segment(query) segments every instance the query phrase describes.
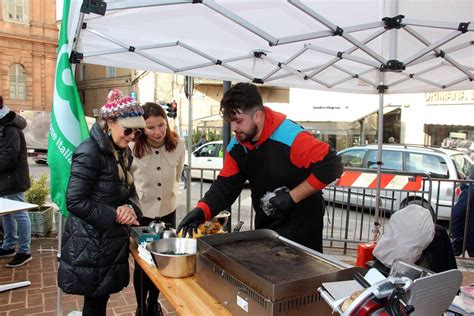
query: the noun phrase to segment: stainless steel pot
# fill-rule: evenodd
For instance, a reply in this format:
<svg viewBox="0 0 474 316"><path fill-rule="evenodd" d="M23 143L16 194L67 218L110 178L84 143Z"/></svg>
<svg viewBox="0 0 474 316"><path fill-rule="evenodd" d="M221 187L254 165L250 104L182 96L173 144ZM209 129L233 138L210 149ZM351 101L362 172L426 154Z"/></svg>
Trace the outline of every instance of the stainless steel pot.
<svg viewBox="0 0 474 316"><path fill-rule="evenodd" d="M151 221L148 226L151 231L160 236L166 227L165 223L160 221Z"/></svg>
<svg viewBox="0 0 474 316"><path fill-rule="evenodd" d="M176 230L173 228L168 227L164 230L163 230L161 238L164 239L173 238L177 238Z"/></svg>
<svg viewBox="0 0 474 316"><path fill-rule="evenodd" d="M194 274L196 270L196 252L197 248L195 239L183 238L170 238L168 239L164 239L156 240L147 245L146 248L152 255L154 261L160 273L167 277L178 278L188 277Z"/></svg>

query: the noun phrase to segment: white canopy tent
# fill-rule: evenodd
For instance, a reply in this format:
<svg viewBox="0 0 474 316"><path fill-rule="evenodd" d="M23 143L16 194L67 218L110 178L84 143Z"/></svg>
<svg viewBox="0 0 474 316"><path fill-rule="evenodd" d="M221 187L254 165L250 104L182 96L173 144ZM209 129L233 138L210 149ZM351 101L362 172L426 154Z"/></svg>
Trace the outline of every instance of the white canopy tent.
<svg viewBox="0 0 474 316"><path fill-rule="evenodd" d="M470 0L319 0L306 1L292 0L213 0L72 0L70 15L70 40L73 52L72 60L82 59L87 63L181 74L191 76L234 81L244 81L270 85L373 94L379 94L379 107L382 114L384 93L397 93L457 90L473 88L474 70L474 2ZM382 135L379 131L378 173L380 181ZM379 206L377 202L375 219L377 232ZM383 127L382 115L379 115L379 128ZM381 193L377 190L378 201Z"/></svg>

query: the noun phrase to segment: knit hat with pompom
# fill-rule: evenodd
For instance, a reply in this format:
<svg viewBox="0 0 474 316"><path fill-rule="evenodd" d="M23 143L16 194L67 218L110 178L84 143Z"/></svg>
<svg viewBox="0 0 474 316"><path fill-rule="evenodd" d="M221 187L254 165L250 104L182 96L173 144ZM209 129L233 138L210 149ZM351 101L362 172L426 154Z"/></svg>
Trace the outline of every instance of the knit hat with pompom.
<svg viewBox="0 0 474 316"><path fill-rule="evenodd" d="M145 128L145 121L143 117L144 112L138 101L128 96L124 97L122 93L119 89L116 88L111 90L108 94L106 102L100 109L102 119L106 120L110 120L119 121L120 125L126 128Z"/></svg>

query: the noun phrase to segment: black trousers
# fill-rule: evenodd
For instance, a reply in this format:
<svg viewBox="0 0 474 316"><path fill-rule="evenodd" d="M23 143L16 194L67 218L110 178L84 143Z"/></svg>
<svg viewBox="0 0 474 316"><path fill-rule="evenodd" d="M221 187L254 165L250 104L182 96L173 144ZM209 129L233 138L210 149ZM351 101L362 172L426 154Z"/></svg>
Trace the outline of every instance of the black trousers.
<svg viewBox="0 0 474 316"><path fill-rule="evenodd" d="M91 297L85 296L84 298L84 302L82 314L84 316L106 316L106 309L107 303L110 297L109 295L105 295L107 296Z"/></svg>
<svg viewBox="0 0 474 316"><path fill-rule="evenodd" d="M153 283L149 278L143 271L138 263L135 260L135 266L133 278L134 285L136 298L138 307L143 311L147 310L146 309L146 302L153 304L158 302L159 291ZM175 211L159 219L165 223L169 223L173 228L176 227L176 211ZM140 223L141 226L147 226L151 221L156 220L153 218L144 217Z"/></svg>

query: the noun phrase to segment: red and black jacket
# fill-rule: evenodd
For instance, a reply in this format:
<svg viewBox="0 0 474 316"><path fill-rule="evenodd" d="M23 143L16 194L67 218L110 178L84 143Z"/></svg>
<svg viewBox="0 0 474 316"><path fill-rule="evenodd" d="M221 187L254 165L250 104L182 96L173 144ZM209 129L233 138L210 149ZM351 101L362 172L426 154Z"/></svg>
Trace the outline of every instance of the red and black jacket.
<svg viewBox="0 0 474 316"><path fill-rule="evenodd" d="M281 235L321 252L321 244L324 209L324 202L320 191L295 205L289 217L282 221L266 215L260 208L260 198L266 193L282 186L292 189L306 179L315 189L320 190L340 176L343 170L340 158L330 148L328 144L320 141L315 138L301 126L288 119L282 114L265 107L265 123L260 139L254 144L249 142L241 143L234 136L228 146L223 168L219 175L198 205L204 212L207 220L231 205L239 195L246 180L248 180L251 188L253 205L256 211L255 220L255 228L268 228L276 231Z"/></svg>

